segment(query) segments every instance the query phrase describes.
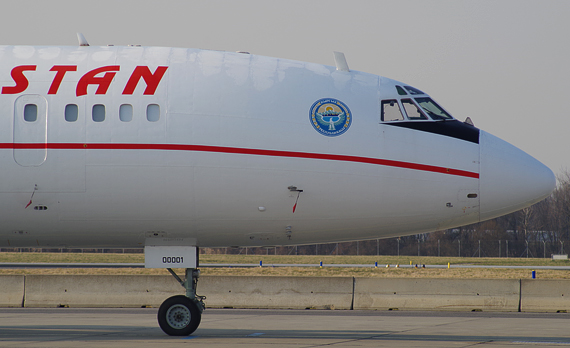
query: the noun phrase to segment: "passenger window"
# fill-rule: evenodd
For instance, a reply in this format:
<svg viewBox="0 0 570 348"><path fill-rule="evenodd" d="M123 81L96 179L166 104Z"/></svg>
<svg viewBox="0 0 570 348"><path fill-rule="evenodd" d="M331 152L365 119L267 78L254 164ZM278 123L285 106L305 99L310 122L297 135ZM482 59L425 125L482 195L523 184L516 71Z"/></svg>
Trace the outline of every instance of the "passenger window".
<svg viewBox="0 0 570 348"><path fill-rule="evenodd" d="M92 118L94 122L103 122L105 119L105 105L99 104L94 104L92 110Z"/></svg>
<svg viewBox="0 0 570 348"><path fill-rule="evenodd" d="M65 108L65 120L68 122L73 122L77 121L78 117L78 106L75 104L67 104Z"/></svg>
<svg viewBox="0 0 570 348"><path fill-rule="evenodd" d="M155 104L149 104L147 107L147 113L146 111L147 119L148 121L152 122L156 122L159 120L160 116L160 109L159 105Z"/></svg>
<svg viewBox="0 0 570 348"><path fill-rule="evenodd" d="M437 120L453 119L453 117L443 110L439 105L429 98L415 98L416 101L420 106L432 119Z"/></svg>
<svg viewBox="0 0 570 348"><path fill-rule="evenodd" d="M133 113L133 109L132 105L128 104L122 104L121 106L120 104L119 115L120 121L125 122L130 122L132 119Z"/></svg>
<svg viewBox="0 0 570 348"><path fill-rule="evenodd" d="M37 105L33 104L26 104L24 107L24 120L27 122L35 122L37 119Z"/></svg>
<svg viewBox="0 0 570 348"><path fill-rule="evenodd" d="M402 104L405 110L407 115L410 120L427 120L427 118L413 102L411 99L402 99Z"/></svg>
<svg viewBox="0 0 570 348"><path fill-rule="evenodd" d="M381 103L381 121L401 121L405 119L401 111L397 100L383 100Z"/></svg>

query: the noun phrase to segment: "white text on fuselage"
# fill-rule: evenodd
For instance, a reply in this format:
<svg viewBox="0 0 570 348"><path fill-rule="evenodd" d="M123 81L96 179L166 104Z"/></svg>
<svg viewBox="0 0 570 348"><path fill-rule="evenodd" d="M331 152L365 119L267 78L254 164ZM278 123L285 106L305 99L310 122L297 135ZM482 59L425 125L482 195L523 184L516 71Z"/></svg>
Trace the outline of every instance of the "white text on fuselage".
<svg viewBox="0 0 570 348"><path fill-rule="evenodd" d="M97 86L95 94L106 94L115 76L120 70L120 65L112 65L97 68L87 72L80 77L77 81L76 92L76 96L81 96L86 95L88 86L93 85ZM152 74L148 66L137 66L133 71L124 88L122 94L129 95L133 94L141 78L146 82L146 88L143 93L145 95L154 95L158 86L168 67L166 66L158 66ZM14 86L3 86L1 90L1 94L17 94L25 92L29 86L30 82L23 72L36 72L37 65L22 65L14 67L11 71L11 76L15 84ZM48 71L56 73L46 94L57 94L59 89L67 74L77 73L77 65L55 65Z"/></svg>

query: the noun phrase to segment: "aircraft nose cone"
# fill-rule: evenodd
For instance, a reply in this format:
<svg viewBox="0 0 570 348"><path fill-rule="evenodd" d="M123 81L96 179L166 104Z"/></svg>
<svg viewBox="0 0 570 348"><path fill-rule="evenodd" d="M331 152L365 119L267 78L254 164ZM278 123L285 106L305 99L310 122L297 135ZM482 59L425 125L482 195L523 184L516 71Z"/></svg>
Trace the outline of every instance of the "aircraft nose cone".
<svg viewBox="0 0 570 348"><path fill-rule="evenodd" d="M556 180L552 171L540 162L520 149L488 133L480 131L480 220L482 221L490 219L522 209L542 200L550 195L556 186Z"/></svg>

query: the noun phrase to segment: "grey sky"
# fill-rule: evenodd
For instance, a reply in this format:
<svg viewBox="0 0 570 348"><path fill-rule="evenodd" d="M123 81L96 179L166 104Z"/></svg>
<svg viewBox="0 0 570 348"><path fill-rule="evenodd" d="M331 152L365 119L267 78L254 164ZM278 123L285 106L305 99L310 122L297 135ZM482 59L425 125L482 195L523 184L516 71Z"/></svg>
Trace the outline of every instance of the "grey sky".
<svg viewBox="0 0 570 348"><path fill-rule="evenodd" d="M547 165L557 174L570 168L570 118L562 106L567 102L566 84L570 75L570 46L567 41L570 31L570 1L488 0L466 1L398 0L376 1L302 0L274 1L270 0L220 1L129 0L125 1L1 0L0 8L3 15L0 24L0 44L47 45L77 45L76 32L82 32L91 45L130 44L202 48L233 51L247 51L256 54L334 65L332 51L344 51L350 68L400 80L427 92L458 119L472 118L476 126L502 138L527 152Z"/></svg>

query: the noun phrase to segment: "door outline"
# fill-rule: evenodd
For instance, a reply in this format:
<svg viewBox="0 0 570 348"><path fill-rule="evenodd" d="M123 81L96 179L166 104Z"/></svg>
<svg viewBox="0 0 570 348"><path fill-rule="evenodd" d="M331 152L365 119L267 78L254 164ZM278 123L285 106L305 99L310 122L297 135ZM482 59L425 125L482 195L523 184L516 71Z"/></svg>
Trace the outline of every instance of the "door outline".
<svg viewBox="0 0 570 348"><path fill-rule="evenodd" d="M26 167L40 166L47 160L47 148L48 138L47 140L48 108L47 101L42 95L22 95L16 99L14 106L13 153L14 160L20 165ZM27 104L37 105L37 118L33 121L26 121L24 117L24 109Z"/></svg>

